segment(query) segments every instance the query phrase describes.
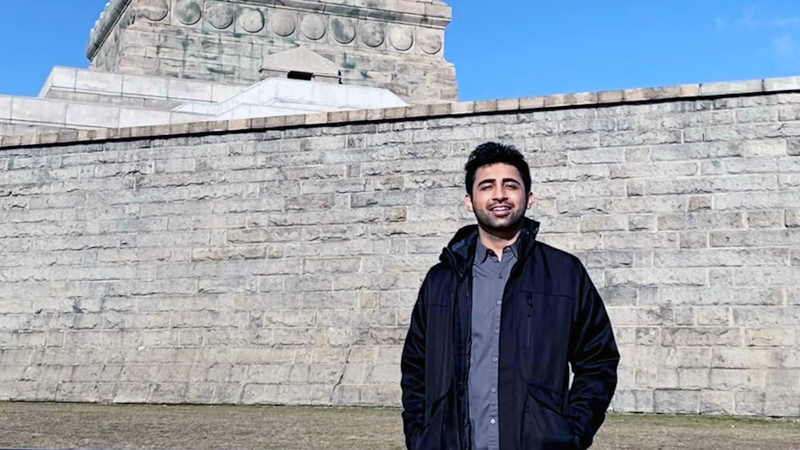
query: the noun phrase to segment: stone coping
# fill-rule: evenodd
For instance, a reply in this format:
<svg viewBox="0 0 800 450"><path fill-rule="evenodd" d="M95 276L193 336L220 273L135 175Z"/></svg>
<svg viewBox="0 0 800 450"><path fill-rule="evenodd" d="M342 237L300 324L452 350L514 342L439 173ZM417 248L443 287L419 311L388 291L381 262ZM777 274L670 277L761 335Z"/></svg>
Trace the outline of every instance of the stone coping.
<svg viewBox="0 0 800 450"><path fill-rule="evenodd" d="M439 0L374 0L367 2L359 0L240 0L233 3L245 3L250 6L260 6L316 12L326 14L417 25L443 29L452 21L452 9ZM93 59L125 11L133 0L110 0L91 31L86 53L89 60Z"/></svg>
<svg viewBox="0 0 800 450"><path fill-rule="evenodd" d="M0 149L118 140L150 138L163 138L202 134L218 134L244 132L293 127L342 125L388 121L401 121L492 114L512 113L516 111L527 111L608 105L631 104L666 101L800 91L800 76L742 81L679 85L677 86L566 94L496 100L433 104L394 108L358 110L222 121L202 122L113 129L67 130L59 132L0 137Z"/></svg>

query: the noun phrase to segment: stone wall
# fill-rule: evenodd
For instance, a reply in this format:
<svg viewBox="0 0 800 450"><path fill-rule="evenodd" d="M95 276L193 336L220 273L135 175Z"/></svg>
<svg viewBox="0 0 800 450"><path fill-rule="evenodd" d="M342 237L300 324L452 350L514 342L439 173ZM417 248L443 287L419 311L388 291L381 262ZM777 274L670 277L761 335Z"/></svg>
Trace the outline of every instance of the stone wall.
<svg viewBox="0 0 800 450"><path fill-rule="evenodd" d="M478 144L493 139L518 145L531 163L537 206L531 215L542 222L543 241L580 255L608 305L623 357L614 411L800 416L800 81L788 79L337 113L0 139L0 400L181 403L398 405L400 348L421 280L454 230L473 221L462 209L462 167L469 152Z"/></svg>

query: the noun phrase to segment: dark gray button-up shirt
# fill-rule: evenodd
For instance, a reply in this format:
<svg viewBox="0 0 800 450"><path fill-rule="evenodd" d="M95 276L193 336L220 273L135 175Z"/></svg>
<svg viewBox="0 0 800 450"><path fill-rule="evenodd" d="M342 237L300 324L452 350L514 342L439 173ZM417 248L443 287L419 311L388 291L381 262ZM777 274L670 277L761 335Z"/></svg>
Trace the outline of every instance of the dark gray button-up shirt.
<svg viewBox="0 0 800 450"><path fill-rule="evenodd" d="M501 260L478 240L473 268L472 329L471 354L468 387L470 420L472 424L474 450L499 450L498 382L499 338L503 295L510 272L517 260L516 245L505 248Z"/></svg>

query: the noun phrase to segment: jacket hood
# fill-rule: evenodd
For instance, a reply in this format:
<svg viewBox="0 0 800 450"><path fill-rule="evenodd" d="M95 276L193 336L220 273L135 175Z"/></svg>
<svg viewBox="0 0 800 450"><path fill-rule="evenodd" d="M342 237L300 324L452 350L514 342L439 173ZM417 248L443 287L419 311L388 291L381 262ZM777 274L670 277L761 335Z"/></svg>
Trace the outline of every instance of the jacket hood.
<svg viewBox="0 0 800 450"><path fill-rule="evenodd" d="M478 225L471 225L462 228L458 231L445 249L440 257L441 261L455 269L458 274L462 273L469 265L473 261L478 237ZM520 250L524 255L534 243L539 230L540 223L526 217L524 221L518 242L520 243Z"/></svg>

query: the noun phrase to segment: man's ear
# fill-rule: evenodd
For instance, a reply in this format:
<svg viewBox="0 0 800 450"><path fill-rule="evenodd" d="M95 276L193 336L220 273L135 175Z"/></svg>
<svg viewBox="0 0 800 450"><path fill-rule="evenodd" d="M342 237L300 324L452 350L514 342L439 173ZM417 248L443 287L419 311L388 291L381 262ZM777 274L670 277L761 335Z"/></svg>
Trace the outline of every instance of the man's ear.
<svg viewBox="0 0 800 450"><path fill-rule="evenodd" d="M467 194L465 197L464 201L464 205L465 209L469 212L474 212L471 196Z"/></svg>
<svg viewBox="0 0 800 450"><path fill-rule="evenodd" d="M528 192L527 201L527 209L530 210L533 206L535 203L535 199L532 193L533 192L529 193Z"/></svg>

